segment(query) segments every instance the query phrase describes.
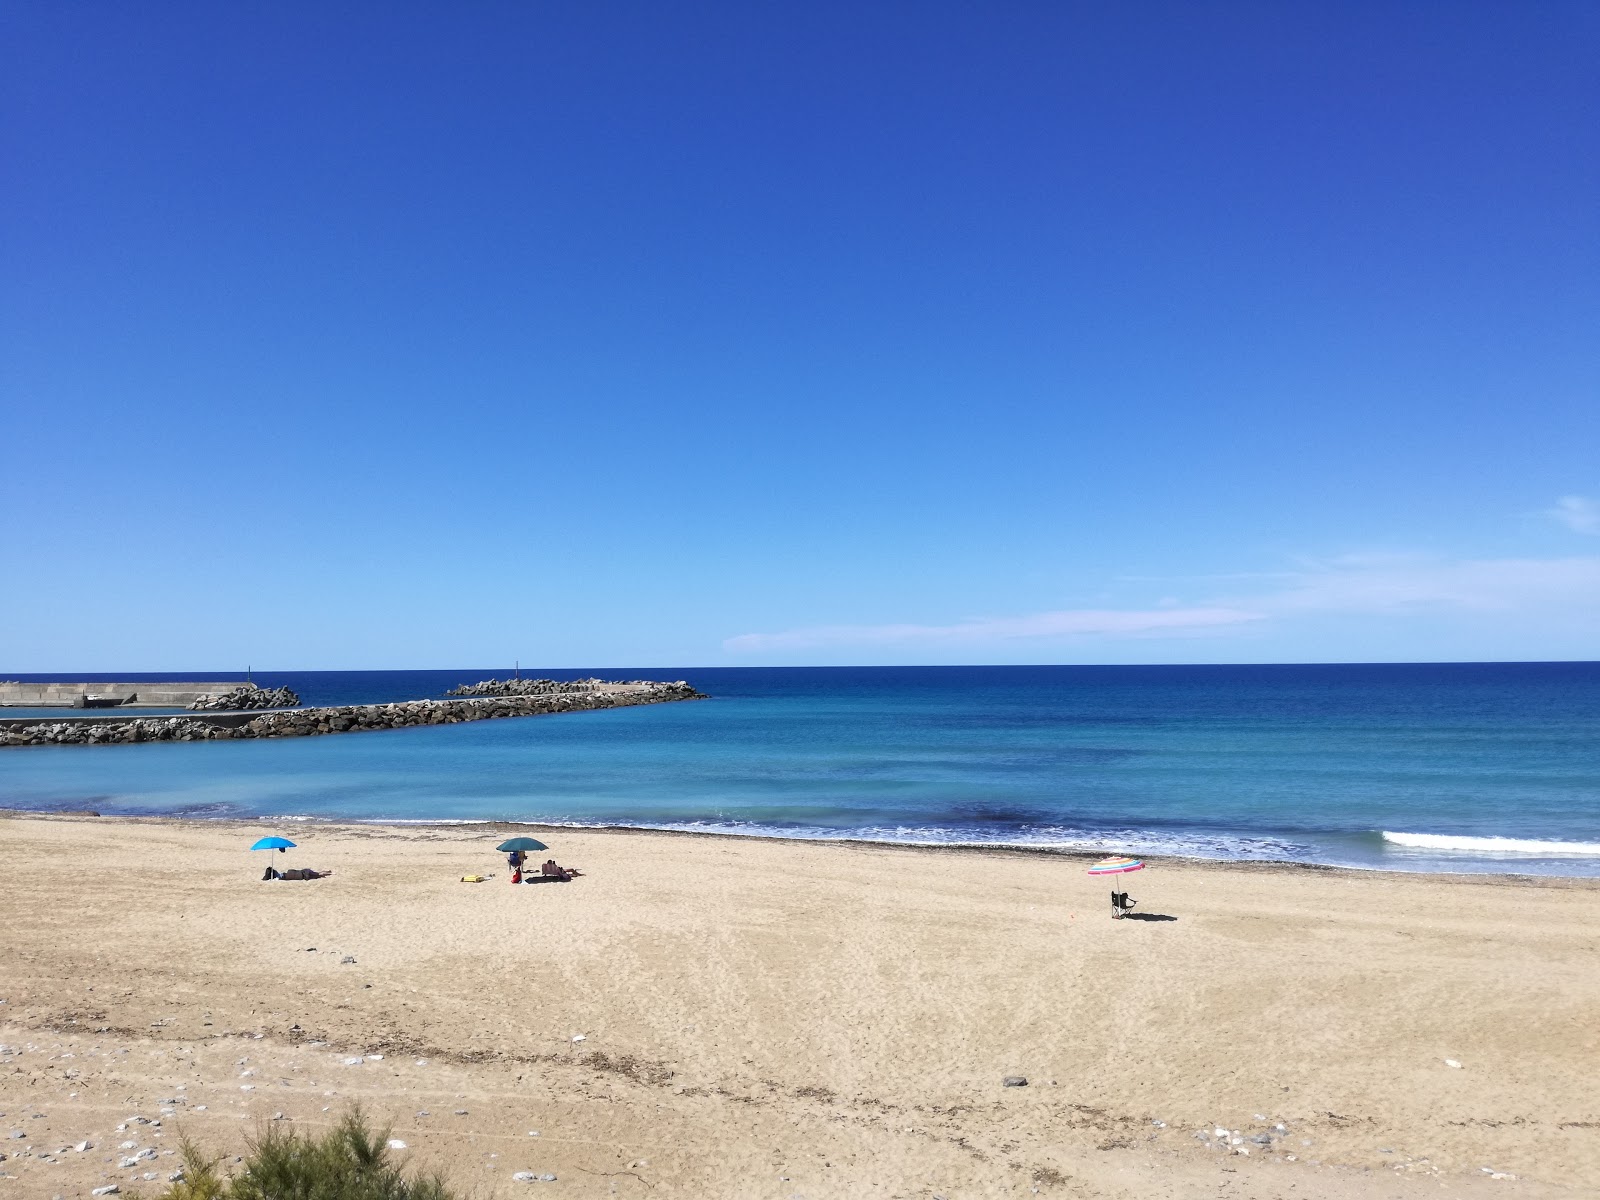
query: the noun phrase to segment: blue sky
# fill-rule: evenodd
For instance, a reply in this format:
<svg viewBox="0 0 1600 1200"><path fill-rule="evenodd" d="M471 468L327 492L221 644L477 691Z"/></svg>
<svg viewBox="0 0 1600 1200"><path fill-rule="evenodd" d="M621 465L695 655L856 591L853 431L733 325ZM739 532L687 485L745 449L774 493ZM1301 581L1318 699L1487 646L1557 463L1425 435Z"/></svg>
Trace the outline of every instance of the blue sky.
<svg viewBox="0 0 1600 1200"><path fill-rule="evenodd" d="M818 663L1397 661L1600 658L1600 10L1589 4L51 4L15 2L0 16L0 404L0 671L350 668Z"/></svg>

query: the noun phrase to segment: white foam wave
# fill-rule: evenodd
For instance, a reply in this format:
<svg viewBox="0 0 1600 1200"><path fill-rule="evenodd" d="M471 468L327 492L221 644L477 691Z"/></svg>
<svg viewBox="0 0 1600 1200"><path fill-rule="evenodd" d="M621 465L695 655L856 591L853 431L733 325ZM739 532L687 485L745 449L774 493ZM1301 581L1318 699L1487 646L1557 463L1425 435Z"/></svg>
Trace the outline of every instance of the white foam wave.
<svg viewBox="0 0 1600 1200"><path fill-rule="evenodd" d="M1043 827L1003 832L920 826L795 827L748 821L613 822L549 820L540 824L572 828L621 828L801 840L834 840L897 843L907 845L982 848L1007 848L1132 853L1150 856L1170 856L1230 860L1298 861L1308 856L1309 847L1275 839L1196 834L1175 834L1136 829L1090 831L1060 827Z"/></svg>
<svg viewBox="0 0 1600 1200"><path fill-rule="evenodd" d="M1591 843L1497 837L1477 837L1382 831L1382 837L1385 842L1409 848L1514 855L1519 854L1600 857L1600 843Z"/></svg>
<svg viewBox="0 0 1600 1200"><path fill-rule="evenodd" d="M273 814L252 818L263 823L282 823L293 822L310 823L396 825L412 826L483 825L499 823L512 824L519 822L498 822L485 818L397 818L375 817L346 817L334 815Z"/></svg>

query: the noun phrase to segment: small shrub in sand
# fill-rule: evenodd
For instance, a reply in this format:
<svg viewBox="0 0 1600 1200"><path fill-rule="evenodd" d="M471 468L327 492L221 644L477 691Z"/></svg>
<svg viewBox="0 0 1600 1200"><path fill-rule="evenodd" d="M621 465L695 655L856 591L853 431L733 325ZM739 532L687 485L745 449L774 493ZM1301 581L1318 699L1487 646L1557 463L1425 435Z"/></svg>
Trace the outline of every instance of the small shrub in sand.
<svg viewBox="0 0 1600 1200"><path fill-rule="evenodd" d="M156 1200L455 1200L437 1176L410 1178L388 1159L388 1129L373 1134L358 1107L322 1136L301 1135L272 1126L249 1142L249 1151L242 1165L230 1175L219 1171L221 1158L208 1158L186 1137L182 1143L184 1179L169 1186Z"/></svg>

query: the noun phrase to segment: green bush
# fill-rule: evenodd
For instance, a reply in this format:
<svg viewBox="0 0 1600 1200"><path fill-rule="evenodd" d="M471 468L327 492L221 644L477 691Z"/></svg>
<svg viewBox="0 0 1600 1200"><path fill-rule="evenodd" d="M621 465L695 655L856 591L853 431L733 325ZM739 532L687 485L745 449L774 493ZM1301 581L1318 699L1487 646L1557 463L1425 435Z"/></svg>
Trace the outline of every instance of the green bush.
<svg viewBox="0 0 1600 1200"><path fill-rule="evenodd" d="M184 1177L161 1194L158 1200L454 1200L439 1177L407 1178L401 1169L388 1160L388 1129L372 1134L359 1107L344 1116L336 1126L319 1137L305 1136L272 1126L249 1142L249 1152L238 1172L226 1177L219 1170L220 1159L205 1157L189 1138L182 1141Z"/></svg>

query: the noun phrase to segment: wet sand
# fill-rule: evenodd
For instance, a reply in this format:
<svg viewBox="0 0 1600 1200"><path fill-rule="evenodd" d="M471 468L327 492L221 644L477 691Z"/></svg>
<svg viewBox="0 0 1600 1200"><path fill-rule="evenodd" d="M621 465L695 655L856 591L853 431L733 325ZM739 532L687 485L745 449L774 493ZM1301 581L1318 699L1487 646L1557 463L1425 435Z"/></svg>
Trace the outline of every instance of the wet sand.
<svg viewBox="0 0 1600 1200"><path fill-rule="evenodd" d="M512 827L291 826L298 848L273 863L335 871L316 882L259 882L268 856L242 849L270 829L260 823L5 816L0 828L0 1189L22 1197L80 1196L112 1182L153 1195L173 1168L180 1130L214 1152L241 1153L247 1136L275 1118L315 1131L357 1101L407 1145L399 1154L472 1196L776 1197L1254 1197L1593 1196L1600 1163L1600 883L1168 862L1116 882L1139 899L1138 920L1111 921L1108 883L1084 876L1085 857L532 828L585 878L514 888L494 846Z"/></svg>

